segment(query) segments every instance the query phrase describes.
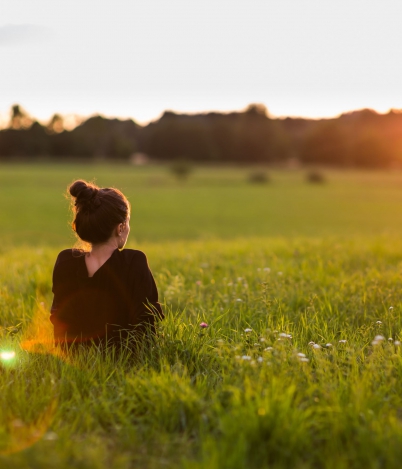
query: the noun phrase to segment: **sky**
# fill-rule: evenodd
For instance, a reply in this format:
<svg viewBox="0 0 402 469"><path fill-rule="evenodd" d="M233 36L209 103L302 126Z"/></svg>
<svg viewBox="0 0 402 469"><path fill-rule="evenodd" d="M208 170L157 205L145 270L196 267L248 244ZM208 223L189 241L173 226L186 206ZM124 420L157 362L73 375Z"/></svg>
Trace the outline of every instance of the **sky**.
<svg viewBox="0 0 402 469"><path fill-rule="evenodd" d="M0 8L0 123L7 121L11 104L18 103L32 115L44 122L54 113L87 116L99 113L106 116L130 117L142 124L156 119L166 110L193 113L197 112L241 110L251 103L264 103L272 116L331 117L354 109L371 108L383 113L392 108L402 108L402 0L95 0L2 0Z"/></svg>

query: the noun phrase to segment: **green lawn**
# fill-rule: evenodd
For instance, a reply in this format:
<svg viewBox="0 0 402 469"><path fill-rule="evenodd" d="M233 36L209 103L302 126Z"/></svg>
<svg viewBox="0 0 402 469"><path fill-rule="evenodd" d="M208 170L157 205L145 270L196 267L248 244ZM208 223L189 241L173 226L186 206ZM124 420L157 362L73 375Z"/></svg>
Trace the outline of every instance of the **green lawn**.
<svg viewBox="0 0 402 469"><path fill-rule="evenodd" d="M402 172L326 172L328 183L321 185L306 184L304 171L289 172L270 171L271 183L264 185L251 185L246 181L251 169L197 168L187 182L177 182L166 167L141 168L123 165L41 165L0 165L0 225L3 244L67 245L73 241L68 226L68 203L64 196L67 185L77 178L88 178L103 186L111 185L124 190L133 205L131 240L140 242L183 239L232 238L247 236L321 237L331 235L347 237L357 235L402 234Z"/></svg>
<svg viewBox="0 0 402 469"><path fill-rule="evenodd" d="M212 469L229 468L398 468L402 454L402 323L401 319L402 223L398 214L402 195L402 173L327 172L328 183L321 186L307 185L303 172L270 171L271 183L261 187L247 184L248 169L197 169L186 183L175 182L166 168L48 165L31 166L0 165L0 217L2 246L0 263L0 352L14 352L16 356L0 354L0 468L63 468L98 469L161 468ZM100 355L96 350L65 358L53 349L48 312L51 301L51 273L57 251L72 244L68 226L68 205L63 196L64 187L76 177L96 178L100 185L115 185L127 193L133 205L131 246L146 251L167 314L152 349L143 349L139 357ZM201 330L199 323L206 322L210 326Z"/></svg>

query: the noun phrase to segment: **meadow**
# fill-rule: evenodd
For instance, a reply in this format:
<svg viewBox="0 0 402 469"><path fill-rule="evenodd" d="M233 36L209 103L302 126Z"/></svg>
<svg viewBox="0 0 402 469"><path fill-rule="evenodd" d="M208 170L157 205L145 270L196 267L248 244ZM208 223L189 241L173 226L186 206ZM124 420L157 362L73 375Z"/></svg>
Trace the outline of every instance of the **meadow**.
<svg viewBox="0 0 402 469"><path fill-rule="evenodd" d="M251 168L197 168L187 181L177 182L165 167L47 164L1 166L0 175L0 468L193 468L398 468L402 454L402 296L400 292L402 265L402 174L398 172L348 172L326 171L327 184L306 184L304 171L269 171L271 183L253 186L246 181ZM113 185L125 191L132 204L132 229L128 247L145 250L157 283L166 318L158 326L158 335L151 347L143 348L137 356L101 354L95 349L67 357L53 347L49 311L52 299L51 274L57 251L75 244L68 225L70 215L63 191L74 178L95 179L101 185Z"/></svg>

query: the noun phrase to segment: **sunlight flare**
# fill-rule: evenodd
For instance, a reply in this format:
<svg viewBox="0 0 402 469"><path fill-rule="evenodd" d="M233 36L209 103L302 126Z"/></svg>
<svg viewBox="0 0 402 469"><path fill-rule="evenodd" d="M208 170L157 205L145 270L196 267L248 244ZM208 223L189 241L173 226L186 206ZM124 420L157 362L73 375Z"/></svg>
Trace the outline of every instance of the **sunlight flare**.
<svg viewBox="0 0 402 469"><path fill-rule="evenodd" d="M1 352L0 353L0 359L7 362L15 358L16 355L14 351L3 351Z"/></svg>

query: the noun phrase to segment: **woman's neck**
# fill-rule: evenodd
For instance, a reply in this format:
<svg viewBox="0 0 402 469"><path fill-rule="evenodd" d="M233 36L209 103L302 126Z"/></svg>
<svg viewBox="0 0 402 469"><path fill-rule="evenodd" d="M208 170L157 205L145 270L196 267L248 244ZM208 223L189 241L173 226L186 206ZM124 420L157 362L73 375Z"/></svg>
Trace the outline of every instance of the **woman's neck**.
<svg viewBox="0 0 402 469"><path fill-rule="evenodd" d="M92 250L88 253L90 257L94 257L100 260L104 259L105 258L109 258L118 247L115 242L109 242L105 243L93 245L92 246Z"/></svg>
<svg viewBox="0 0 402 469"><path fill-rule="evenodd" d="M92 246L92 251L88 252L85 258L86 267L87 267L88 276L92 277L101 266L111 257L113 253L117 248L115 243L110 242L108 243L100 244Z"/></svg>

